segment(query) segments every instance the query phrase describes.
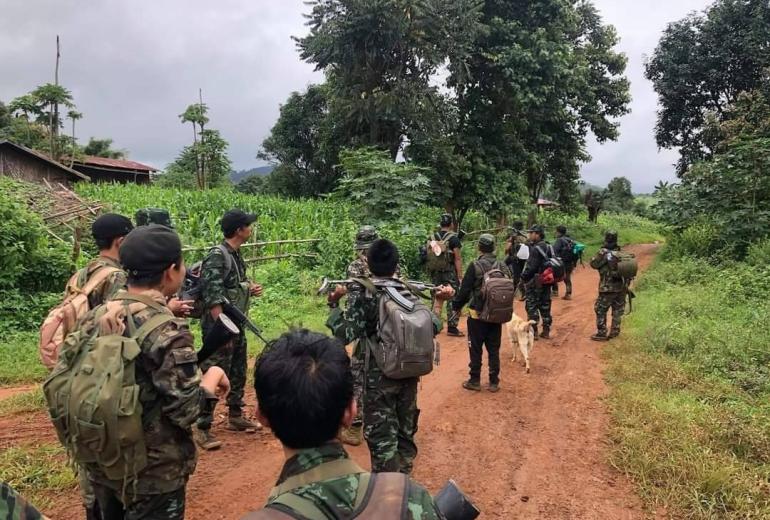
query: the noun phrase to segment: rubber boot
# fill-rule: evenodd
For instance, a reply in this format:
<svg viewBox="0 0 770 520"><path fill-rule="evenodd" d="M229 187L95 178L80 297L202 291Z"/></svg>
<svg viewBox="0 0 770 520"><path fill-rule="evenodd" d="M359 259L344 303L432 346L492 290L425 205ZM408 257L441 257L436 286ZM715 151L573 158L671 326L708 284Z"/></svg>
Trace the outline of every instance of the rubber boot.
<svg viewBox="0 0 770 520"><path fill-rule="evenodd" d="M469 390L477 392L481 391L481 387L479 382L478 381L474 381L470 379L462 383L462 385L466 390Z"/></svg>
<svg viewBox="0 0 770 520"><path fill-rule="evenodd" d="M550 339L550 327L543 327L543 329L540 335L540 338L545 339Z"/></svg>
<svg viewBox="0 0 770 520"><path fill-rule="evenodd" d="M607 335L606 331L598 331L597 333L591 336L591 340L599 342L605 342L609 340L609 338Z"/></svg>

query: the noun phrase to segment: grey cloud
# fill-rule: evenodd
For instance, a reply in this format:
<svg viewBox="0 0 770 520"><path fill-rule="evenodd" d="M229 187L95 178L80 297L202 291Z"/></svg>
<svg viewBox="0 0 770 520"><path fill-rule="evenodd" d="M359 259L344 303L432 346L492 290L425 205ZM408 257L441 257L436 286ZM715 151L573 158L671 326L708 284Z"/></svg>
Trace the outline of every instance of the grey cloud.
<svg viewBox="0 0 770 520"><path fill-rule="evenodd" d="M199 86L210 109L212 127L219 128L231 145L231 157L237 169L256 165L255 152L277 118L279 106L291 93L323 78L311 65L301 62L290 36L305 34L303 13L308 9L301 0L179 0L147 1L4 0L0 28L0 99L6 101L52 79L55 34L62 35L61 83L71 89L85 118L77 125L80 138L110 136L117 146L127 148L134 159L163 167L191 140L190 129L180 124L177 115L197 99ZM644 2L629 0L595 0L607 22L615 24L622 38L620 49L629 56L629 71L634 97L631 114L621 120L621 140L601 146L592 143L589 148L594 160L582 169L586 181L603 184L616 175L628 175L637 191L648 191L660 179L672 179L676 152L658 153L653 137L656 103L654 92L642 75L643 55L652 53L665 24L706 6L709 0L655 0Z"/></svg>

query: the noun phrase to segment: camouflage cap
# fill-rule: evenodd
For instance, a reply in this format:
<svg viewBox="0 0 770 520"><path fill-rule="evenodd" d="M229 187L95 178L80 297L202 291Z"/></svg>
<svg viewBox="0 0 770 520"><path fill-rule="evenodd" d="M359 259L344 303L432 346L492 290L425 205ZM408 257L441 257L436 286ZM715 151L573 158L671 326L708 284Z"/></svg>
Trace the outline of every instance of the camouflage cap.
<svg viewBox="0 0 770 520"><path fill-rule="evenodd" d="M536 224L529 228L527 232L530 233L536 233L543 237L545 236L545 231L543 227L544 226L538 225Z"/></svg>
<svg viewBox="0 0 770 520"><path fill-rule="evenodd" d="M618 232L614 230L609 230L605 232L605 239L607 240L612 239L617 240L618 236Z"/></svg>
<svg viewBox="0 0 770 520"><path fill-rule="evenodd" d="M152 224L156 224L168 227L169 228L173 228L172 222L168 211L160 208L142 208L137 211L135 215L136 226L144 226Z"/></svg>
<svg viewBox="0 0 770 520"><path fill-rule="evenodd" d="M479 236L478 243L480 246L491 247L495 247L495 243L496 241L494 236L486 233Z"/></svg>
<svg viewBox="0 0 770 520"><path fill-rule="evenodd" d="M365 225L360 228L356 235L355 240L355 246L357 250L365 250L369 248L375 241L379 239L379 235L374 227L369 225Z"/></svg>

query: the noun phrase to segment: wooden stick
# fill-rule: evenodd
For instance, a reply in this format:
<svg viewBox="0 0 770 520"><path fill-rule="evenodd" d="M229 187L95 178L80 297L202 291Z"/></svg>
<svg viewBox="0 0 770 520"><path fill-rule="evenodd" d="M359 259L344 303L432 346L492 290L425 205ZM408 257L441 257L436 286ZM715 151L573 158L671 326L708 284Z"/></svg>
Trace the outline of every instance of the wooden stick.
<svg viewBox="0 0 770 520"><path fill-rule="evenodd" d="M312 239L280 240L249 243L242 244L240 248L261 247L269 245L282 244L318 243L322 241L322 239L314 238ZM205 246L199 247L189 246L182 249L183 252L201 251L208 250L217 246L213 245L211 246Z"/></svg>
<svg viewBox="0 0 770 520"><path fill-rule="evenodd" d="M275 255L259 257L251 258L243 260L247 263L258 262L262 261L279 259L290 258L318 258L318 254L306 253L287 253L285 254Z"/></svg>
<svg viewBox="0 0 770 520"><path fill-rule="evenodd" d="M68 193L78 201L84 205L93 215L94 215L98 214L92 209L88 203L81 198L73 191L69 189L60 183L57 184L64 190L64 191Z"/></svg>

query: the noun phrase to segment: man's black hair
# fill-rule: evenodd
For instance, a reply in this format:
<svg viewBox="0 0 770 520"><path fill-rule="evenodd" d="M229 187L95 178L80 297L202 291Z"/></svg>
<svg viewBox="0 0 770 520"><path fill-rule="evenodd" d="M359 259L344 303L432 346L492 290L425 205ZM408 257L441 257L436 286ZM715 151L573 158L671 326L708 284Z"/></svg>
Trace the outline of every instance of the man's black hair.
<svg viewBox="0 0 770 520"><path fill-rule="evenodd" d="M391 276L397 271L399 259L399 253L397 247L390 241L384 239L380 239L372 243L367 253L367 260L368 266L373 275L381 277L387 277Z"/></svg>
<svg viewBox="0 0 770 520"><path fill-rule="evenodd" d="M479 251L486 254L495 252L495 245L493 244L489 244L479 243L478 245Z"/></svg>
<svg viewBox="0 0 770 520"><path fill-rule="evenodd" d="M111 248L114 240L121 237L115 237L110 239L102 238L94 238L94 241L99 251L109 250Z"/></svg>
<svg viewBox="0 0 770 520"><path fill-rule="evenodd" d="M254 370L254 384L260 411L266 417L275 436L286 446L293 449L304 449L317 447L334 439L338 434L345 411L353 399L353 378L348 357L341 342L334 338L306 330L295 330L285 334L271 344L259 358Z"/></svg>
<svg viewBox="0 0 770 520"><path fill-rule="evenodd" d="M162 281L164 272L172 265L170 265L163 270L155 272L136 272L129 270L127 278L127 285L145 288L154 288L159 286ZM183 262L183 258L181 255L174 264L176 269L179 269Z"/></svg>
<svg viewBox="0 0 770 520"><path fill-rule="evenodd" d="M556 227L556 232L557 232L562 235L566 235L567 231L567 229L565 226L561 225L560 225Z"/></svg>

